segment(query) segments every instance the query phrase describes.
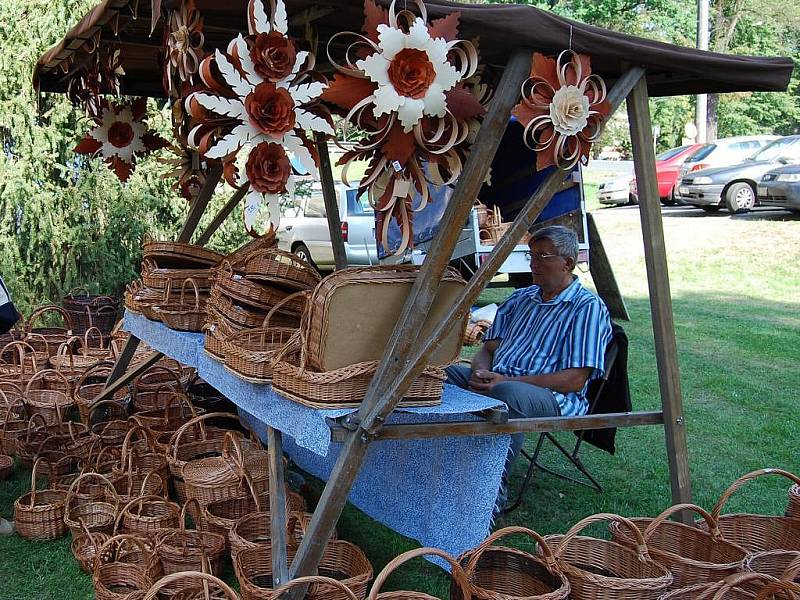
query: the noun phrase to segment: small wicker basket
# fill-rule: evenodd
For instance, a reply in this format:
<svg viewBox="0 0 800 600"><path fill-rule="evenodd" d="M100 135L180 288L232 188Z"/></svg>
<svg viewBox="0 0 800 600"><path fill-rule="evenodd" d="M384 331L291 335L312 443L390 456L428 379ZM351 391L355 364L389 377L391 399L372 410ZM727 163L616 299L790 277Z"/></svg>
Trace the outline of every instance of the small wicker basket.
<svg viewBox="0 0 800 600"><path fill-rule="evenodd" d="M422 547L403 553L391 560L377 576L369 592L368 600L435 600L437 599L425 593L414 591L399 591L381 592L381 589L389 576L405 563L415 558L425 556L436 556L450 564L452 581L451 588L451 598L458 598L467 599L471 597L475 598L470 589L470 583L460 564L452 556L440 549L428 547ZM496 600L500 600L500 596L492 596Z"/></svg>
<svg viewBox="0 0 800 600"><path fill-rule="evenodd" d="M181 331L200 332L206 317L205 298L201 296L197 284L193 278L189 277L182 282L180 290L180 297L177 303L169 301L171 288L170 281L164 296L167 301L157 306L162 322L171 329ZM187 282L191 284L194 294L194 302L187 302L185 296Z"/></svg>
<svg viewBox="0 0 800 600"><path fill-rule="evenodd" d="M16 500L14 504L14 516L17 533L26 540L47 540L58 539L66 534L65 514L66 494L62 491L50 489L37 490L37 471L41 461L37 460L33 465L31 476L31 490Z"/></svg>

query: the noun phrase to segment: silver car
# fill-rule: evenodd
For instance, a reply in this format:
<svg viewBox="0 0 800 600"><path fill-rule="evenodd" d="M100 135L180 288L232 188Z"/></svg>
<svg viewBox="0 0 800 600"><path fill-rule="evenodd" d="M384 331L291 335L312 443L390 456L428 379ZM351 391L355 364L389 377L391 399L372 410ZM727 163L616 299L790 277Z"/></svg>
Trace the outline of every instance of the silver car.
<svg viewBox="0 0 800 600"><path fill-rule="evenodd" d="M800 165L792 165L774 169L766 173L758 184L757 190L759 203L766 206L775 206L787 209L800 214Z"/></svg>

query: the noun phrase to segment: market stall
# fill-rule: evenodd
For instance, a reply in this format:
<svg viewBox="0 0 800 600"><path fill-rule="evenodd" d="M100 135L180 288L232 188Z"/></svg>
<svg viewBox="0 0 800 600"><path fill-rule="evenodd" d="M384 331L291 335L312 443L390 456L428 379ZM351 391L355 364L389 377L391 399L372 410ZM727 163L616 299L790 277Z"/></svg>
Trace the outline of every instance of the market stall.
<svg viewBox="0 0 800 600"><path fill-rule="evenodd" d="M194 4L167 1L138 6L127 0L104 0L38 61L33 81L41 92L70 92L77 103L95 113L97 128L80 150L101 155L121 177L130 170L134 155L105 152L113 142L104 125L124 115L127 123L142 123L142 114L101 100L106 93L170 98L178 109L176 128L189 165L184 183L192 204L178 242L189 242L218 182L223 176L239 189L196 243L202 246L243 198L245 226L254 231L256 213L266 208L275 223L278 193L286 192L290 176L281 144L320 171L338 268L345 265L325 137L333 135L331 109L365 131L366 139L344 162L365 158L370 164L360 185L375 202L379 233L393 219L410 236L409 189L420 189L429 175L419 165L435 166L437 181L455 186L430 249L392 330L359 408L333 431L342 444L316 512L290 565L283 534L272 537L272 575L276 585L315 571L351 491L359 498L358 478L373 446L404 440L478 436L503 441L508 433L664 424L674 502L688 502L691 497L685 427L648 104L649 96L680 94L785 89L792 70L791 59L727 56L681 48L584 25L526 6L474 6L438 1L395 4L351 1L330 5L301 0L264 6L257 0L244 4L199 0ZM600 133L604 120L627 101L640 203L662 410L643 413L538 419L395 422L389 418L453 326L462 320L480 292ZM425 326L463 222L478 195L512 112L525 124L537 153L537 170L550 170L540 187L527 199L491 255L430 328ZM165 347L128 369L141 335L158 348L157 336L129 321L133 333L98 399L110 397L167 352L191 363L192 349ZM284 521L282 435L289 427L258 414L267 425L272 523ZM553 121L549 107L558 92L577 95L584 119L580 124ZM283 111L276 122L261 108L270 102L277 86L296 112ZM423 79L395 81L381 62L407 62L405 72L425 72ZM274 61L256 64L247 56L270 34ZM285 51L289 32L306 32L298 53ZM140 153L158 145L139 124ZM251 127L257 122L280 133L267 140ZM246 144L253 147L247 159L235 155ZM277 84L258 89L271 75ZM359 120L368 107L375 119ZM547 86L549 96L533 92ZM422 94L434 84L438 93ZM479 47L468 41L480 35ZM269 74L266 63L281 72ZM414 32L414 43L403 45ZM281 163L272 170L259 167Z"/></svg>

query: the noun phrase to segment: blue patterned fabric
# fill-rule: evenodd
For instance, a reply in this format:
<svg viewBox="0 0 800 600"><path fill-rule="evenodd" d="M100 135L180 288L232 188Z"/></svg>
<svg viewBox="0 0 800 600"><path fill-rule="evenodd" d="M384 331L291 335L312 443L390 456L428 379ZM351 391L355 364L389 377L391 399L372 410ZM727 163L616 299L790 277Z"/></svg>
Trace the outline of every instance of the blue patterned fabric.
<svg viewBox="0 0 800 600"><path fill-rule="evenodd" d="M420 440L390 440L372 444L349 497L350 501L367 514L402 534L418 540L422 545L439 547L455 555L480 543L490 533L494 505L510 441L510 435L452 437ZM124 328L158 350L196 368L200 376L237 405L241 416L266 440L266 424L284 432L284 450L301 468L322 479L327 479L341 449L341 444L332 443L327 419L353 413L355 409L321 410L306 407L274 393L270 386L244 382L203 350L203 334L176 332L136 314L125 313ZM469 413L503 405L499 401L447 384L440 406L400 409L390 416L389 423L439 422L477 419Z"/></svg>
<svg viewBox="0 0 800 600"><path fill-rule="evenodd" d="M578 278L551 301L543 302L539 287L535 285L516 291L499 307L493 324L485 334L484 341L500 339L500 344L493 356L492 370L503 375L520 376L546 374L570 368L590 367L594 369L581 392L564 394L553 391L563 416L585 415L589 407L585 395L590 380L602 376L604 367L604 352L611 338L611 322L606 306L596 295L582 287Z"/></svg>

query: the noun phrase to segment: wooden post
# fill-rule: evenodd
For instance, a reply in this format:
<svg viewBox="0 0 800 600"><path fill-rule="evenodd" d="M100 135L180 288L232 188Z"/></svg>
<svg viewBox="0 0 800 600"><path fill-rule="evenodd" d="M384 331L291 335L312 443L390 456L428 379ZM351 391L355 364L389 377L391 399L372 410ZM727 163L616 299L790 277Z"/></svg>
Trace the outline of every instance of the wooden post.
<svg viewBox="0 0 800 600"><path fill-rule="evenodd" d="M333 253L336 271L347 266L347 258L342 233L342 227L337 199L337 194L333 177L332 168L326 139L324 135L316 132L315 140L320 162L319 167L321 183Z"/></svg>
<svg viewBox="0 0 800 600"><path fill-rule="evenodd" d="M592 214L587 214L588 238L590 250L590 271L599 297L604 301L612 318L622 320L629 321L630 317L605 250L594 220Z"/></svg>
<svg viewBox="0 0 800 600"><path fill-rule="evenodd" d="M184 225L177 239L178 242L185 243L189 243L194 232L207 206L222 175L222 165L214 165L210 170L205 182L192 203Z"/></svg>
<svg viewBox="0 0 800 600"><path fill-rule="evenodd" d="M103 390L93 401L93 404L112 397L115 392L143 373L164 356L162 353L156 351L151 353L148 357L141 362L136 364L133 368L127 371L105 386Z"/></svg>
<svg viewBox="0 0 800 600"><path fill-rule="evenodd" d="M199 246L204 246L211 238L234 209L239 203L249 190L249 181L236 191L231 198L223 207L214 218L207 228L195 242Z"/></svg>
<svg viewBox="0 0 800 600"><path fill-rule="evenodd" d="M507 64L490 109L484 120L456 188L441 221L439 233L409 295L376 373L359 411L359 418L369 414L383 397L394 375L405 363L432 303L460 232L484 179L506 127L512 109L518 98L520 86L529 75L531 56L530 50L514 52ZM365 455L370 439L367 433L359 427L352 432L342 449L321 497L316 510L293 562L290 574L292 578L314 573L343 508ZM305 589L292 590L292 598L301 598Z"/></svg>
<svg viewBox="0 0 800 600"><path fill-rule="evenodd" d="M654 148L651 126L646 79L642 77L628 97L627 103L637 185L651 308L651 314L661 398L664 415L665 430L673 503L691 502L691 489L685 421L683 410L675 333L661 210L656 178Z"/></svg>
<svg viewBox="0 0 800 600"><path fill-rule="evenodd" d="M286 501L282 444L282 435L280 431L268 426L267 430L267 438L269 462L269 502L272 557L273 587L276 588L288 582Z"/></svg>
<svg viewBox="0 0 800 600"><path fill-rule="evenodd" d="M121 376L126 371L135 352L140 342L139 338L131 334L126 341L122 351L118 357L105 383L104 390Z"/></svg>

